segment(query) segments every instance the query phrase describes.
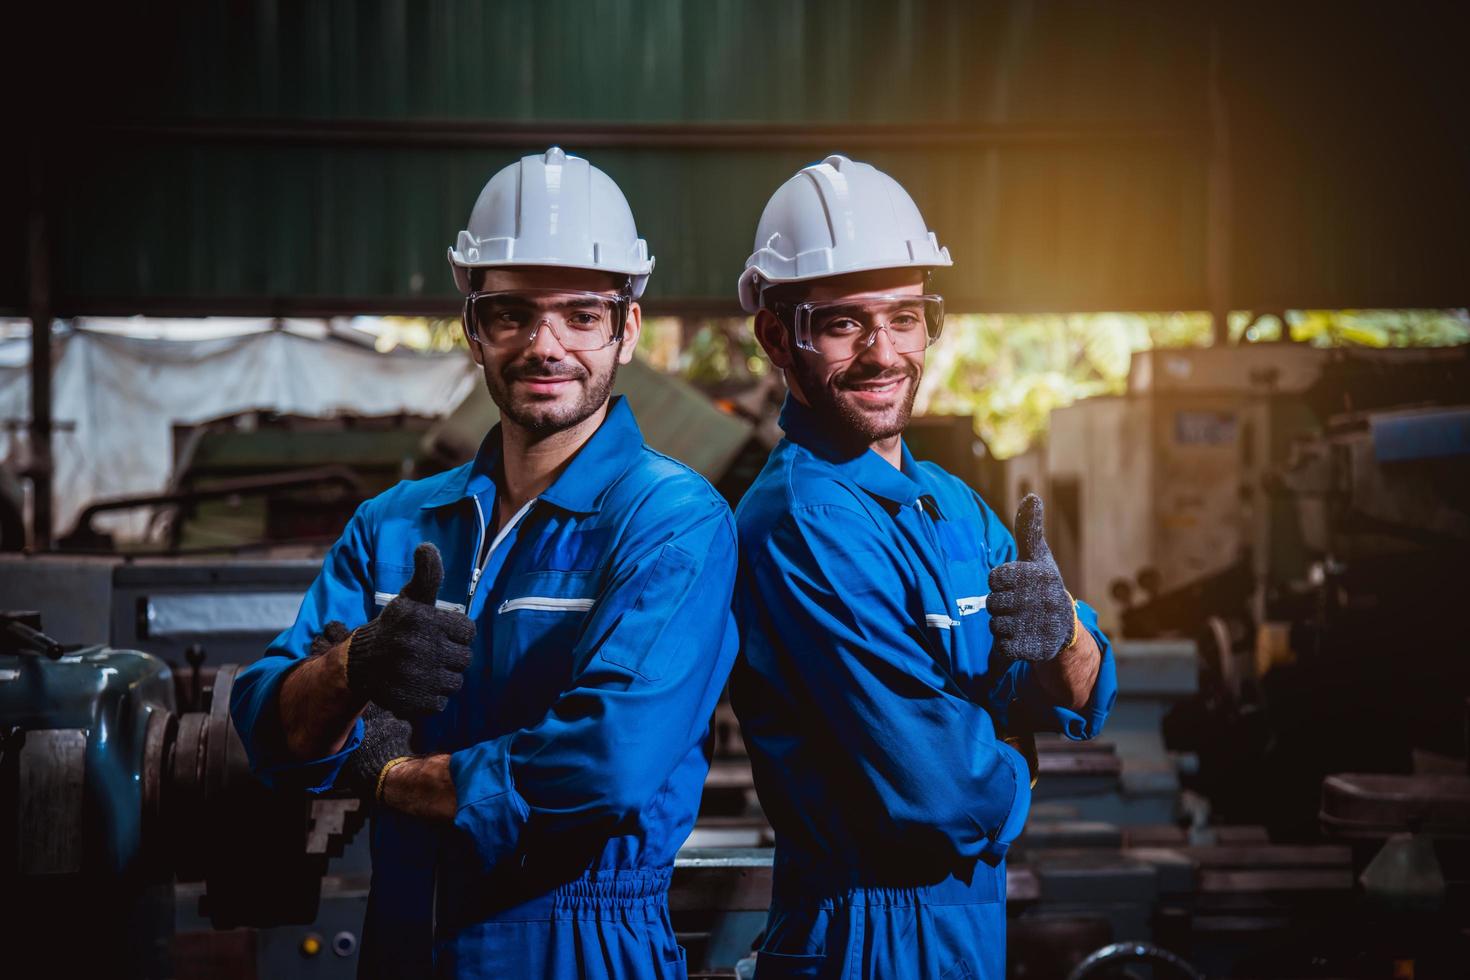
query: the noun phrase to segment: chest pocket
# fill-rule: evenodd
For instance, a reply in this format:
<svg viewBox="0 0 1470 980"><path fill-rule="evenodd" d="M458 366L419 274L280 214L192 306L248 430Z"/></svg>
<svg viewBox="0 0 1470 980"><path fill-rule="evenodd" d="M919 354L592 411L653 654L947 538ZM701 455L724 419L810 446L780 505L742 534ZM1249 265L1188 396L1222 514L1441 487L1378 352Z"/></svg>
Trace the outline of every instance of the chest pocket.
<svg viewBox="0 0 1470 980"><path fill-rule="evenodd" d="M518 574L510 579L494 612L492 624L495 652L517 658L532 650L537 657L555 656L563 651L568 655L596 602L594 571L537 571Z"/></svg>
<svg viewBox="0 0 1470 980"><path fill-rule="evenodd" d="M574 669L573 652L596 603L596 573L592 571L541 571L520 573L509 579L499 604L480 618L481 629L488 629L491 635L492 669L497 710L504 713L503 722L511 728L530 724L542 716L550 703L571 685Z"/></svg>
<svg viewBox="0 0 1470 980"><path fill-rule="evenodd" d="M964 560L952 560L947 564L944 586L944 609L925 610L933 615L927 617L931 635L945 646L951 657L950 670L962 687L972 692L979 691L980 678L989 670L989 656L993 643L990 627L990 615L987 608L990 568L987 561L980 557Z"/></svg>

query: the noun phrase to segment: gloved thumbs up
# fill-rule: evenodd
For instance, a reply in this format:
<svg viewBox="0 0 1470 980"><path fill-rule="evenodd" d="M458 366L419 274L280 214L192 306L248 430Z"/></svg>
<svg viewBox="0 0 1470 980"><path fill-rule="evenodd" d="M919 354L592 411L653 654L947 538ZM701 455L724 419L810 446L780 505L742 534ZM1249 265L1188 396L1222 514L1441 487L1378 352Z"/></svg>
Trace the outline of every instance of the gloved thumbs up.
<svg viewBox="0 0 1470 980"><path fill-rule="evenodd" d="M403 588L400 594L414 601L431 605L436 602L443 579L443 568L441 556L436 546L430 542L423 542L416 547L413 557L414 571L412 578Z"/></svg>
<svg viewBox="0 0 1470 980"><path fill-rule="evenodd" d="M437 608L436 602L444 574L440 553L432 543L424 542L415 548L413 577L377 617L353 632L348 650L347 679L351 691L404 719L443 710L449 698L459 690L472 658L470 646L475 634L474 622L458 610Z"/></svg>
<svg viewBox="0 0 1470 980"><path fill-rule="evenodd" d="M990 592L986 604L996 648L1004 657L1035 662L1049 660L1069 646L1075 636L1076 622L1074 609L1044 535L1044 505L1036 494L1027 494L1017 512L1015 528L1018 556L1016 561L1001 564L992 570L989 577Z"/></svg>
<svg viewBox="0 0 1470 980"><path fill-rule="evenodd" d="M1038 561L1052 561L1052 556L1044 534L1045 518L1043 501L1036 493L1030 493L1023 500L1018 509L1015 521L1015 536L1018 548L1018 560L1027 562Z"/></svg>

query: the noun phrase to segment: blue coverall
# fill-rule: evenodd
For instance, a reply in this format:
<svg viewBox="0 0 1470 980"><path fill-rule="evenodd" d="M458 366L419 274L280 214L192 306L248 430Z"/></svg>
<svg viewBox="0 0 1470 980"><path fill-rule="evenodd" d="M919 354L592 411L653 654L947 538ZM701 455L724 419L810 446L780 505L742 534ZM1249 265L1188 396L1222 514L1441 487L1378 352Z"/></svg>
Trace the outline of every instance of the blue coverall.
<svg viewBox="0 0 1470 980"><path fill-rule="evenodd" d="M675 854L693 826L708 766L702 743L736 652L737 636L729 604L737 568L733 517L724 501L696 472L648 448L622 398L560 476L514 523L495 527L500 431L492 429L474 461L426 480L404 482L362 505L326 559L294 622L235 682L231 710L257 774L278 785L324 791L361 738L361 721L340 753L302 764L285 752L277 702L281 683L328 621L362 625L398 593L412 575L412 552L422 540L437 544L446 568L439 602L464 606L478 628L464 686L444 711L415 725L414 751L449 754L458 807L452 824L436 824L379 806L372 823L373 876L359 975L384 977L683 978L687 971L668 919L667 890Z"/></svg>
<svg viewBox="0 0 1470 980"><path fill-rule="evenodd" d="M1079 605L1079 616L1102 650L1102 663L1091 699L1080 713L1051 705L1028 663L994 657L985 602L989 570L1017 557L1012 534L977 494L933 463L917 463L904 445L901 471L868 449L855 456L826 439L812 410L789 397L780 420L786 435L737 509L741 556L736 606L743 644L731 687L761 802L777 834L773 897L757 978L998 978L1004 977L1005 851L1025 823L1031 782L1023 756L996 735L1050 729L1081 740L1097 735L1117 693L1114 660L1092 610Z"/></svg>

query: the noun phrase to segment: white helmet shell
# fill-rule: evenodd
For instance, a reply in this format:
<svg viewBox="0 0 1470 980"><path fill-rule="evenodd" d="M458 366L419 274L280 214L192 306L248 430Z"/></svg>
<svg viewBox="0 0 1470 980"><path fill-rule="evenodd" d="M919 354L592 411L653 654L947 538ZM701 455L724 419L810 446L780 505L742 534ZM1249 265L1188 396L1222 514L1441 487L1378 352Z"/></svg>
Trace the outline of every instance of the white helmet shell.
<svg viewBox="0 0 1470 980"><path fill-rule="evenodd" d="M767 203L758 225L754 249L738 282L740 302L747 314L758 311L763 284L792 283L869 270L912 267L925 269L953 265L947 249L940 246L910 196L897 181L868 164L833 155L816 164L804 168L778 188Z"/></svg>
<svg viewBox="0 0 1470 980"><path fill-rule="evenodd" d="M466 229L461 231L448 255L460 293L470 292L470 269L516 266L545 266L592 270L630 276L633 298L640 297L655 263L644 240L638 237L631 207L614 181L601 170L553 145L543 154L529 155L497 172L486 184L473 206Z"/></svg>

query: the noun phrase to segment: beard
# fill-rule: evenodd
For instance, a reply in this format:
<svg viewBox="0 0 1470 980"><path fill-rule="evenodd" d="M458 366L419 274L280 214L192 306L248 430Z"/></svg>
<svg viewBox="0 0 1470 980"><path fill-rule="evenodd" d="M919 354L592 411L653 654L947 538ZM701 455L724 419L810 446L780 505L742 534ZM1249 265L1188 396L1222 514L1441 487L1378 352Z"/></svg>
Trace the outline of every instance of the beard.
<svg viewBox="0 0 1470 980"><path fill-rule="evenodd" d="M517 359L505 365L497 372L487 369L485 373L487 388L502 416L534 436L546 436L573 427L588 418L608 401L620 363L614 357L606 374L594 374L578 363L570 360L548 361L537 359ZM514 382L522 378L563 378L571 380L577 397L548 398L517 389Z"/></svg>
<svg viewBox="0 0 1470 980"><path fill-rule="evenodd" d="M805 358L797 357L793 363L793 371L812 409L841 435L853 441L867 445L901 435L909 423L921 373L919 366L906 358L899 358L898 363L888 368L878 367L858 363L823 380ZM887 405L867 406L849 392L852 386L889 382L903 382L904 389L897 399Z"/></svg>

